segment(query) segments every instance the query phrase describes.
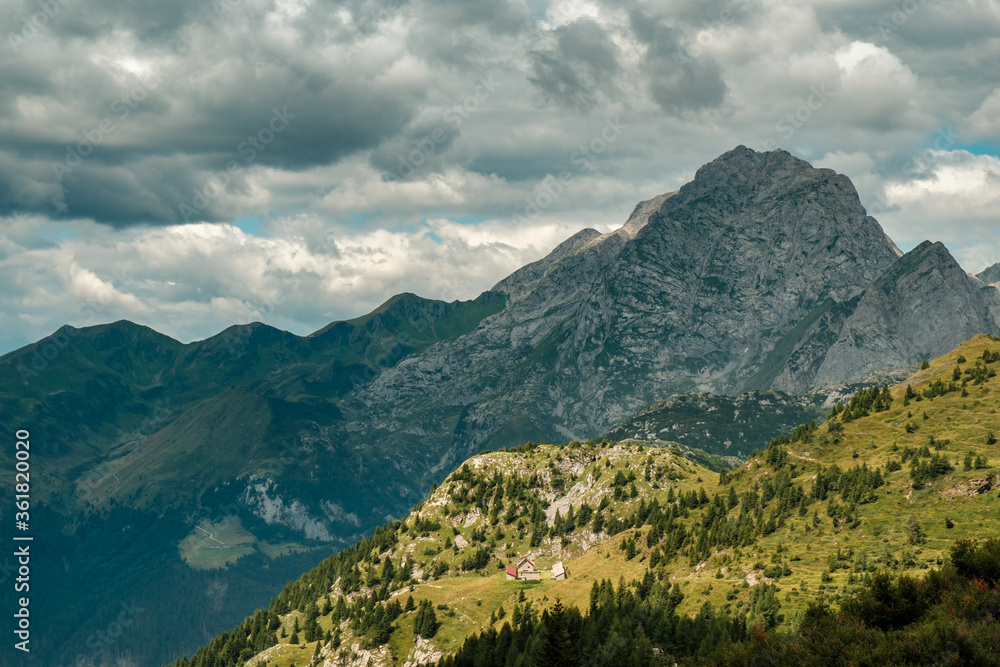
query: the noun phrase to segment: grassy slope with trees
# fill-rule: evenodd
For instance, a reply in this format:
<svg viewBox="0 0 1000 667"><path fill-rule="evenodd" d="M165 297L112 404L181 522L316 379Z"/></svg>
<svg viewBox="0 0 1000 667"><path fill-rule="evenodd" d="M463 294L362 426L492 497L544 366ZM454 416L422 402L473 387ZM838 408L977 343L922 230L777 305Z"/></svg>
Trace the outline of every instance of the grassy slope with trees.
<svg viewBox="0 0 1000 667"><path fill-rule="evenodd" d="M758 452L733 473L717 475L664 449L613 443L530 446L476 457L454 474L404 521L392 524L289 585L270 607L180 665L306 665L320 658L364 656L384 664L459 652L453 664L562 664L543 657L550 639L630 664L668 659L777 664L799 654L823 665L818 638L835 631L844 644L829 664L848 659L850 641L866 641L873 651L903 646L913 655L938 645L940 656L974 659L977 645L996 634L984 611L996 605L995 577L988 576L991 547L963 546L965 557L987 565L963 566L953 551L959 539L993 536L991 524L982 520L997 502L995 454L1000 395L995 375L1000 345L981 335L892 388L864 392L834 412L823 426L805 425ZM507 582L500 567L528 552L538 555L541 569L561 559L570 573L567 581ZM931 611L886 617L879 609L918 604ZM483 648L460 648L467 641L493 643L487 659Z"/></svg>

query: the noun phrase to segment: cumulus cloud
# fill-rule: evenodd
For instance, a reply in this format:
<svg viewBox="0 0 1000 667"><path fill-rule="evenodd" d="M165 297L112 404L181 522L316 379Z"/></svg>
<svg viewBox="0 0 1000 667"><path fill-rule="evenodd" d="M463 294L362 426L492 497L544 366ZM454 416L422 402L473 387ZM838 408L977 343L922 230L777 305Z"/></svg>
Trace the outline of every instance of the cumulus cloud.
<svg viewBox="0 0 1000 667"><path fill-rule="evenodd" d="M1 304L8 344L24 344L50 333L66 322L79 327L126 318L141 323L186 342L205 338L234 323L264 321L303 336L336 319L351 318L367 312L393 294L408 291L447 301L473 298L504 275L537 258L580 228L572 225L542 221L528 231L504 221L488 221L473 227L445 219L433 219L413 230L333 231L316 216L305 215L270 222L271 238L251 235L232 225L203 223L113 231L85 222L55 227L52 222L0 220L14 234L0 238L0 282L6 286ZM68 228L73 231L72 238L60 238Z"/></svg>
<svg viewBox="0 0 1000 667"><path fill-rule="evenodd" d="M600 24L590 18L582 18L571 23L560 26L553 31L553 45L547 49L536 50L528 54L532 70L529 80L540 92L543 99L572 108L586 111L592 109L597 103L599 94L612 95L617 91L615 78L619 71L617 48L610 36Z"/></svg>
<svg viewBox="0 0 1000 667"><path fill-rule="evenodd" d="M683 0L666 4L640 0L505 0L486 4L451 0L241 0L60 3L50 16L32 0L0 4L0 22L9 27L0 68L0 311L4 324L0 350L36 338L67 322L81 323L80 303L101 303L100 318L131 317L184 339L203 337L234 322L258 318L303 334L333 318L358 315L404 288L438 297L453 279L466 299L585 225L607 230L621 223L637 201L680 187L704 163L736 145L783 149L851 176L865 204L904 249L928 237L950 241L971 270L988 260L996 243L995 157L987 153L998 132L1000 48L998 5L976 0L932 0L910 10L855 0ZM567 180L551 202L545 189L558 174ZM288 295L278 308L262 307L280 293Z"/></svg>

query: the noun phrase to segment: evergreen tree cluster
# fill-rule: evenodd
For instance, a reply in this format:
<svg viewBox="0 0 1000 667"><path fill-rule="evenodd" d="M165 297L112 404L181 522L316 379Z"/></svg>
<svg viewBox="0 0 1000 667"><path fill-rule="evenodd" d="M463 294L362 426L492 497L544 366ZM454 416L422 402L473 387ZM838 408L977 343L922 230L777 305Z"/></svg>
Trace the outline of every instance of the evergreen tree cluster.
<svg viewBox="0 0 1000 667"><path fill-rule="evenodd" d="M826 500L830 493L837 493L844 502L862 504L875 501L877 497L875 491L885 483L879 468L869 469L867 464L863 464L842 472L838 466L834 465L818 470L812 491L812 497L818 500Z"/></svg>
<svg viewBox="0 0 1000 667"><path fill-rule="evenodd" d="M944 455L934 454L925 460L920 457L915 457L910 460L910 476L913 481L914 488L920 488L928 482L937 477L952 471L954 468Z"/></svg>
<svg viewBox="0 0 1000 667"><path fill-rule="evenodd" d="M978 543L960 539L951 549L951 563L920 578L883 572L868 576L862 589L841 603L838 611L819 603L812 603L804 613L797 628L787 631L753 633L749 641L732 642L697 664L714 665L818 665L841 667L852 665L928 665L933 664L996 665L1000 634L995 618L1000 605L1000 540L994 538Z"/></svg>
<svg viewBox="0 0 1000 667"><path fill-rule="evenodd" d="M433 637L438 631L440 624L437 619L435 611L430 600L421 600L416 612L414 630L417 635L426 639Z"/></svg>
<svg viewBox="0 0 1000 667"><path fill-rule="evenodd" d="M841 422L845 423L863 417L868 416L873 412L882 412L891 409L893 398L887 385L880 389L876 386L861 390L854 395L846 406L838 402L834 407L829 417L830 420L840 415Z"/></svg>
<svg viewBox="0 0 1000 667"><path fill-rule="evenodd" d="M528 605L516 607L510 622L506 622L501 629L491 629L468 638L458 652L441 660L439 667L506 667L512 665L551 667L588 664L601 665L631 665L672 664L674 658L711 655L718 645L747 639L747 617L716 612L707 601L695 618L681 617L675 611L684 597L678 586L658 581L648 572L642 581L621 582L617 587L607 580L594 584L590 597L590 607L586 615L575 607L564 607L559 600L539 615ZM760 617L777 618L771 612L778 604L772 592L768 603L761 603L752 611Z"/></svg>
<svg viewBox="0 0 1000 667"><path fill-rule="evenodd" d="M276 613L270 610L258 610L230 633L225 632L216 637L206 646L201 649L191 658L183 658L175 663L175 667L241 667L256 654L278 643L275 632L281 623Z"/></svg>
<svg viewBox="0 0 1000 667"><path fill-rule="evenodd" d="M670 586L650 577L616 587L607 580L593 586L587 613L558 602L538 615L517 605L511 622L470 637L456 653L441 660L438 667L532 667L600 665L792 665L843 667L850 665L941 664L996 665L1000 631L995 619L1000 606L1000 538L977 543L961 539L952 547L950 563L919 578L886 572L865 573L862 588L833 609L820 602L812 602L790 630L776 629L782 619L775 585L760 584L753 588L749 610L743 616L717 611L707 601L694 618L680 618L675 611L684 596L677 585Z"/></svg>

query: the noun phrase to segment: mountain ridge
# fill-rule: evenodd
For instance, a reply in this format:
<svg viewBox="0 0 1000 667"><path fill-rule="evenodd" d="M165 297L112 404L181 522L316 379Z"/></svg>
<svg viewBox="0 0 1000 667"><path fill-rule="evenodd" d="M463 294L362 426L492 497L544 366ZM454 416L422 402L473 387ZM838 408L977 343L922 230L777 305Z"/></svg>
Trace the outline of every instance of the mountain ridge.
<svg viewBox="0 0 1000 667"><path fill-rule="evenodd" d="M303 338L262 324L238 325L207 339L186 345L129 322L60 332L0 358L0 423L12 430L27 424L53 444L36 466L42 477L34 496L53 513L53 531L77 541L87 531L105 531L108 548L125 548L109 522L159 518L161 539L149 538L149 557L187 568L179 543L196 543L202 523L234 507L238 515L224 528L260 561L276 569L298 567L325 549L347 545L382 522L405 514L426 491L476 451L539 442L589 441L668 396L712 391L732 403L742 391L779 390L791 395L815 389L835 397L856 381L887 381L926 357L946 352L957 336L995 329L997 290L962 272L943 246L922 247L902 256L863 206L848 178L778 151L761 154L740 146L704 166L681 189L638 203L622 227L607 234L585 229L473 300L448 304L403 293L389 299L367 316L330 324ZM101 580L120 593L99 566L102 556L96 542L83 541L76 569L64 570L55 554L44 574L71 592ZM117 611L107 605L84 617L77 606L53 599L43 615L75 630L81 642ZM191 571L178 569L165 576L155 609L178 604ZM248 583L239 562L228 569L209 558L220 581ZM125 639L122 650L146 650L142 641ZM218 622L204 609L190 624ZM143 572L128 570L120 579L142 580ZM189 627L176 645L193 646ZM964 295L957 310L944 296Z"/></svg>

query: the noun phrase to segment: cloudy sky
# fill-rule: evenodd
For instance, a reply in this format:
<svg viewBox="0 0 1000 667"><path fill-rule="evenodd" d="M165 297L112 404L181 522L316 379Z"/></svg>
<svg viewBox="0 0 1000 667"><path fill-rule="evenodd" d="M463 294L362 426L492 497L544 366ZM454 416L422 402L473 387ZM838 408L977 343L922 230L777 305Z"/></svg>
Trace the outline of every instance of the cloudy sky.
<svg viewBox="0 0 1000 667"><path fill-rule="evenodd" d="M4 0L0 10L0 274L0 354L32 341L67 323L79 326L127 318L186 341L204 338L231 324L260 320L303 335L335 319L357 316L401 290L441 299L470 298L584 226L606 231L619 226L638 201L682 186L699 166L741 143L759 150L776 147L851 176L865 205L904 251L926 238L944 241L967 270L976 272L1000 259L1000 2L993 0L735 0L719 2L700 0L373 0L330 2L319 0Z"/></svg>

